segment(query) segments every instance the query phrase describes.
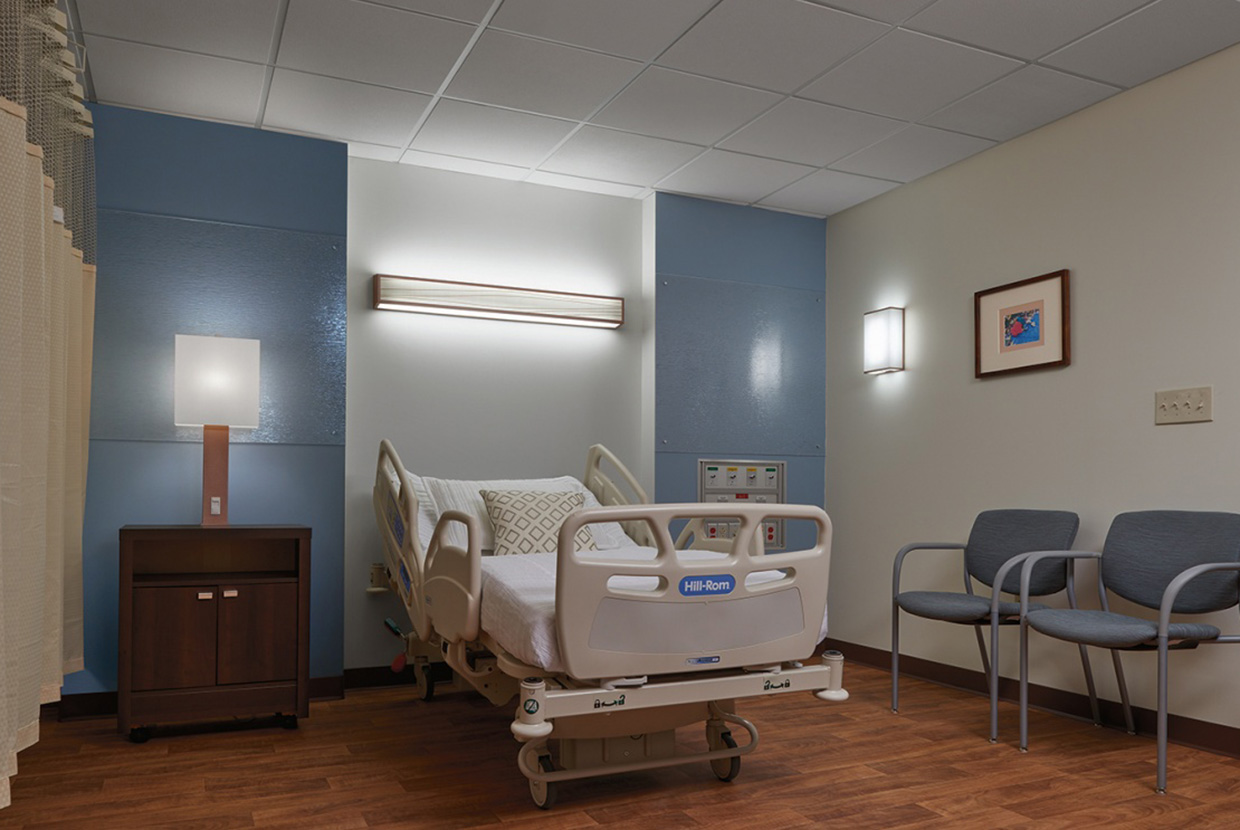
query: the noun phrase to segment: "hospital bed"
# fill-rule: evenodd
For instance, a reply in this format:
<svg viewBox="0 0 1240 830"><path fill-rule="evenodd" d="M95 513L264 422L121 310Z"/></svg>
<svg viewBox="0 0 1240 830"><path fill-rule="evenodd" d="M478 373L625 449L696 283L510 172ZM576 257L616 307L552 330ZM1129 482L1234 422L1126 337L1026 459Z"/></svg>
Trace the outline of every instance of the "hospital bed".
<svg viewBox="0 0 1240 830"><path fill-rule="evenodd" d="M434 695L433 662L447 663L454 676L501 706L517 700L511 732L522 744L516 761L538 807L550 808L558 781L706 761L725 782L738 775L741 756L758 748L757 727L735 713L735 698L806 691L824 700L843 700L842 657L837 651L809 660L825 633L831 522L819 507L776 504L649 504L643 489L615 455L599 444L590 449L584 483L571 478L525 481L459 482L415 476L406 470L389 440L381 441L373 497L388 576L413 628L404 638L407 658L413 660L420 696ZM553 549L508 556L483 555L493 540L479 489L554 490L581 492L583 507L566 516ZM810 522L816 529L816 545L803 551L765 553L762 540L765 523L781 518ZM688 751L676 739L676 728L704 723L706 750ZM738 528L733 539L712 538L709 530L726 521ZM579 549L582 529L589 526L599 550ZM738 745L732 728L744 730L749 740Z"/></svg>

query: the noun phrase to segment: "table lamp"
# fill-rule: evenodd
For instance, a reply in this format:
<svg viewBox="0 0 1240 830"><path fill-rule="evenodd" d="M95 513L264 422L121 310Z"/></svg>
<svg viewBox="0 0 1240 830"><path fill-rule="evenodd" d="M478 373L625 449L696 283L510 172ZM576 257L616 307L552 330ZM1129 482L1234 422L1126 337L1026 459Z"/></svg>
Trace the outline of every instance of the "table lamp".
<svg viewBox="0 0 1240 830"><path fill-rule="evenodd" d="M177 334L175 340L174 419L177 426L203 426L203 463L202 526L228 525L228 461L230 428L257 428L259 422L260 378L260 344L259 340Z"/></svg>

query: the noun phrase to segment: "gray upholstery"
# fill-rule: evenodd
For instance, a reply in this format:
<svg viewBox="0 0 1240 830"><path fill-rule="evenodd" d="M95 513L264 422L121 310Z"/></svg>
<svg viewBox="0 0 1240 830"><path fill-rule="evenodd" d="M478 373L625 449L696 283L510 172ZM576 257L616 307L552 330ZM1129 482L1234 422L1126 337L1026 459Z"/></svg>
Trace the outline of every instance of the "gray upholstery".
<svg viewBox="0 0 1240 830"><path fill-rule="evenodd" d="M1106 648L1131 648L1148 643L1157 637L1157 622L1099 610L1046 609L1028 612L1027 618L1029 626L1046 635L1069 641ZM1218 638L1221 633L1220 629L1212 625L1200 623L1171 623L1168 636L1172 640L1208 641Z"/></svg>
<svg viewBox="0 0 1240 830"><path fill-rule="evenodd" d="M900 608L907 612L922 617L959 623L984 623L989 619L991 602L989 598L961 593L921 591L913 591L900 593L896 599ZM1018 602L1001 601L999 605L999 616L1015 616L1019 614L1020 607ZM1047 608L1044 604L1030 603L1029 608Z"/></svg>
<svg viewBox="0 0 1240 830"><path fill-rule="evenodd" d="M1173 647L1233 643L1240 643L1240 636L1223 634L1214 624L1170 621L1171 614L1204 614L1237 606L1240 592L1240 515L1220 512L1155 510L1119 514L1113 521L1100 556L1099 585L1102 610L1050 609L1027 612L1022 621L1020 699L1020 749L1028 748L1028 627L1058 639L1077 643L1083 654L1089 645L1110 649L1127 729L1135 735L1135 726L1119 651L1148 648L1158 652L1158 704L1156 734L1156 792L1166 792L1169 653ZM1143 607L1158 610L1157 618L1144 619L1108 611L1107 597L1111 592ZM1096 692L1090 684L1090 698L1096 709ZM1160 636L1160 624L1166 624L1166 638ZM1171 607L1163 609L1164 595Z"/></svg>
<svg viewBox="0 0 1240 830"><path fill-rule="evenodd" d="M1166 585L1181 571L1198 564L1240 561L1240 514L1159 510L1125 513L1115 517L1105 542L1101 576L1107 588L1122 597L1149 608L1159 608ZM1179 595L1174 608L1175 613L1205 613L1225 609L1238 603L1236 572L1220 572L1201 576L1189 583Z"/></svg>
<svg viewBox="0 0 1240 830"><path fill-rule="evenodd" d="M970 575L991 587L1001 566L1014 555L1033 551L1070 549L1079 525L1077 514L1065 511L1002 509L981 512L976 518L966 546L965 563ZM1064 588L1066 568L1063 562L1046 561L1035 568L1030 585L1030 595L1040 596L1056 593ZM1014 569L1006 576L1002 591L1014 594L1020 591L1020 573Z"/></svg>
<svg viewBox="0 0 1240 830"><path fill-rule="evenodd" d="M995 582L1003 568L1008 567L1001 589L1011 594L1020 593L1020 568L1016 556L1039 551L1066 551L1070 549L1079 524L1077 514L1065 511L1015 509L986 510L976 517L967 543L916 543L904 546L897 554L894 562L891 630L892 688L892 712L898 712L899 655L899 617L902 610L920 617L972 626L990 689L990 741L997 741L998 719L998 632L1000 626L1016 624L1021 616L1021 603L999 600L995 614L991 615L991 605L1001 591ZM962 549L964 592L901 591L901 570L906 556L916 550L958 550ZM1067 581L1068 565L1065 559L1051 559L1034 566L1031 582L1034 596L1052 594L1069 587L1069 602L1075 606L1074 596ZM992 597L977 596L972 593L974 580L991 587ZM988 658L982 626L988 626L991 632ZM1039 604L1031 604L1035 608L1046 608Z"/></svg>

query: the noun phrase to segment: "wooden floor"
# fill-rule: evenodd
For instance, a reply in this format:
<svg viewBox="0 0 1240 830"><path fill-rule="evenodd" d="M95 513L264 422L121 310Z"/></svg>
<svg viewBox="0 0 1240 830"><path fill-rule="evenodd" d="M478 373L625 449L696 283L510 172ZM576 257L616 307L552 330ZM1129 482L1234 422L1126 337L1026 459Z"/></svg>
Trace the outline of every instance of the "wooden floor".
<svg viewBox="0 0 1240 830"><path fill-rule="evenodd" d="M1004 703L1000 745L986 742L987 706L980 697L911 680L902 687L902 713L889 712L889 674L851 664L845 673L851 700L831 705L800 694L740 702L740 711L761 730L761 747L744 759L739 777L729 784L717 781L706 764L561 784L558 804L548 813L534 807L514 761L518 745L507 732L512 710L492 707L472 693L443 694L425 704L400 687L351 691L345 700L312 704L312 715L296 731L268 728L162 737L134 746L115 733L113 721L44 722L42 742L20 754L12 806L0 812L0 828L103 830L110 828L511 828L644 827L781 828L830 825L849 828L931 828L1236 827L1240 818L1240 761L1172 745L1169 796L1154 795L1154 741L1042 713L1031 714L1032 751L1023 755L1015 749L1016 708Z"/></svg>

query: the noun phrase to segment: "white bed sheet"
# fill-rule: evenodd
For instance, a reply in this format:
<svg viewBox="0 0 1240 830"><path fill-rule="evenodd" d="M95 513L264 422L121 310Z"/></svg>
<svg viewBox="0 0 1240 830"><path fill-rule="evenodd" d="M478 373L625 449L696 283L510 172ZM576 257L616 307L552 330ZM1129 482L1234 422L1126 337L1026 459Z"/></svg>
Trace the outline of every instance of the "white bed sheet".
<svg viewBox="0 0 1240 830"><path fill-rule="evenodd" d="M492 636L507 652L520 661L550 672L565 671L559 650L555 619L555 602L557 553L549 552L496 557L488 556L482 559L480 618L482 630ZM654 548L634 546L590 553L590 557L634 561L653 560L658 552ZM650 590L654 577L631 577L618 580L614 587ZM677 553L687 559L707 560L726 556L712 551L687 550ZM827 617L825 609L817 641L822 642L827 632ZM783 575L775 570L753 575L768 574L771 581Z"/></svg>

